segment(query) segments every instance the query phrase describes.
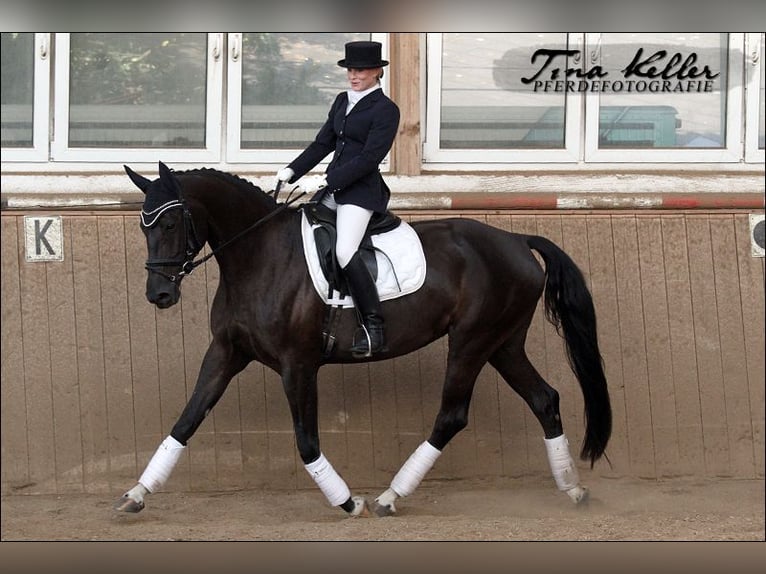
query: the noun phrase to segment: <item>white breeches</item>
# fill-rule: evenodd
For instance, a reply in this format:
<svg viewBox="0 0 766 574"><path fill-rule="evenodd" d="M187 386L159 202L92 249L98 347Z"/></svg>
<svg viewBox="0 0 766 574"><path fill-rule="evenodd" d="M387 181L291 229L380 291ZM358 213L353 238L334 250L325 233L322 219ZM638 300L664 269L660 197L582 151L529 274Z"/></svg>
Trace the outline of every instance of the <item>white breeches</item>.
<svg viewBox="0 0 766 574"><path fill-rule="evenodd" d="M341 268L345 268L358 249L374 211L350 204L337 204L331 194L326 194L322 201L324 205L337 212L337 221L336 225L337 231L336 257Z"/></svg>

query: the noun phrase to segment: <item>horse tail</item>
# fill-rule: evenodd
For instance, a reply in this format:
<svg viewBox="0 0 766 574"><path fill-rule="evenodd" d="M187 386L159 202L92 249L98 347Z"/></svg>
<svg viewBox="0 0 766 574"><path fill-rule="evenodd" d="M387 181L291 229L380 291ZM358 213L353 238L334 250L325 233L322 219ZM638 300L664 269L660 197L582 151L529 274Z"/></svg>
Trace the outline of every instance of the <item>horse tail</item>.
<svg viewBox="0 0 766 574"><path fill-rule="evenodd" d="M528 236L527 241L528 246L538 252L544 260L546 269L546 281L544 297L545 315L565 341L568 361L581 387L585 405L586 430L580 455L583 460L591 459L591 467L603 454L611 434L612 416L606 379L603 368L603 360L598 347L596 316L592 298L579 268L565 252L548 239L537 236Z"/></svg>

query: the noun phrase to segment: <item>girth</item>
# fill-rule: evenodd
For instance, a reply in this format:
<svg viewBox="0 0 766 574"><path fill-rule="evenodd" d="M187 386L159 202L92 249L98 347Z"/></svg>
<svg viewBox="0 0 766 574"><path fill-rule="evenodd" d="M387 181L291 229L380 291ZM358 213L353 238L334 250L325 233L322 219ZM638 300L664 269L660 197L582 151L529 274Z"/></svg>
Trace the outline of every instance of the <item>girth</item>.
<svg viewBox="0 0 766 574"><path fill-rule="evenodd" d="M302 207L311 226L318 225L314 230L314 236L320 265L331 289L338 291L342 297L348 294L348 288L335 254L335 247L337 239L336 220L336 212L320 203L310 202ZM393 230L401 224L401 219L389 211L384 214L374 213L359 248L360 254L375 281L378 274L376 256L376 251L371 239L373 235L380 234Z"/></svg>

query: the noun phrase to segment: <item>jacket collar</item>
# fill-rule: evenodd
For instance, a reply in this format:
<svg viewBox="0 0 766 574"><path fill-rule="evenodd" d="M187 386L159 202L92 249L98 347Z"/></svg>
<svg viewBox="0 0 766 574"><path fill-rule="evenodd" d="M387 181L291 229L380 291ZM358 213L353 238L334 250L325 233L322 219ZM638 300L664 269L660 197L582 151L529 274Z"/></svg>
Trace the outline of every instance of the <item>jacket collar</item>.
<svg viewBox="0 0 766 574"><path fill-rule="evenodd" d="M373 90L373 91L361 99L352 109L349 113L349 115L355 113L356 111L365 109L371 106L376 102L383 96L383 92L382 88ZM346 104L348 100L348 95L346 93Z"/></svg>

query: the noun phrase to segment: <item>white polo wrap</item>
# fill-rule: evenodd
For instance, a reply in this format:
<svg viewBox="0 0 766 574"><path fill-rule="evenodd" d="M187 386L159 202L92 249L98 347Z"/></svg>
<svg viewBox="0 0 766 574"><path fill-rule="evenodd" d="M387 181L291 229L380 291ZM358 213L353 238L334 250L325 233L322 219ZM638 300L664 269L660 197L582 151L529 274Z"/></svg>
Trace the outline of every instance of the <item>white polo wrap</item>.
<svg viewBox="0 0 766 574"><path fill-rule="evenodd" d="M306 469L332 506L337 506L347 501L351 495L350 491L346 483L335 470L331 464L321 452L320 457L315 461L308 464L304 465Z"/></svg>
<svg viewBox="0 0 766 574"><path fill-rule="evenodd" d="M558 437L551 439L544 439L550 466L553 476L559 490L563 491L567 491L579 485L579 474L574 462L570 454L568 441L563 433Z"/></svg>
<svg viewBox="0 0 766 574"><path fill-rule="evenodd" d="M163 441L153 456L140 478L139 482L151 493L155 492L164 485L178 461L185 447L171 436L167 436Z"/></svg>
<svg viewBox="0 0 766 574"><path fill-rule="evenodd" d="M441 454L441 451L432 446L428 441L424 441L407 460L395 476L391 483L391 487L399 496L404 497L410 495L418 486L426 474L432 467Z"/></svg>

